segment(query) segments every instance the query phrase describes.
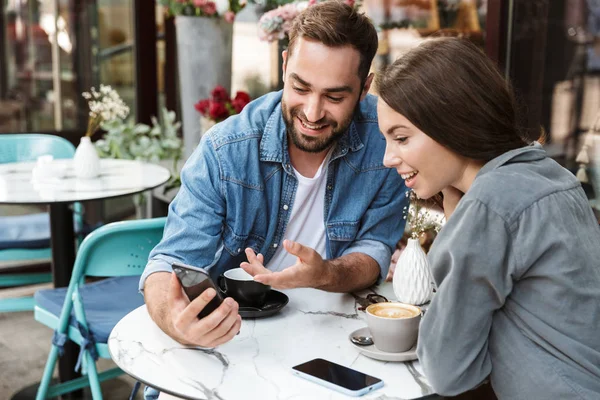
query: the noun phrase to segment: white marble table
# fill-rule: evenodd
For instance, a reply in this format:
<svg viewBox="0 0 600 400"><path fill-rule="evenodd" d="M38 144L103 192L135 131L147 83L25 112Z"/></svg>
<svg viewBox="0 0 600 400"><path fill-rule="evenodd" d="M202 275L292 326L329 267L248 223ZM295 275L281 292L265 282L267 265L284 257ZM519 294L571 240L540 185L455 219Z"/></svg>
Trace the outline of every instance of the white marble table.
<svg viewBox="0 0 600 400"><path fill-rule="evenodd" d="M75 177L72 159L59 159L54 161L44 167L58 169L62 166L65 175L59 178L34 179L34 170L37 162L24 162L0 164L0 204L45 204L49 206L52 255L52 275L55 288L68 286L75 258L73 215L70 205L74 202L103 199L134 194L155 188L167 182L170 177L170 171L162 166L130 160L100 159L100 176L92 179L79 179ZM78 375L74 373L78 347L70 344L65 347L65 355L59 359L59 374L61 379L68 380Z"/></svg>
<svg viewBox="0 0 600 400"><path fill-rule="evenodd" d="M157 187L167 182L170 177L170 173L168 169L159 165L131 160L109 159L100 159L100 166L101 173L97 178L89 179L79 179L75 177L72 165L73 159L52 160L52 165L65 166L65 175L59 178L33 179L33 172L36 162L25 162L0 164L0 203L9 204L47 204L64 202L69 203L80 201L103 199L134 194Z"/></svg>
<svg viewBox="0 0 600 400"><path fill-rule="evenodd" d="M364 311L358 311L356 301L351 295L324 292L312 289L284 290L290 299L289 304L276 315L263 319L243 320L240 334L230 342L213 350L184 347L163 333L150 318L145 306L136 309L117 324L110 336L108 343L112 358L125 372L141 381L167 393L190 399L324 399L349 399L349 397L293 375L290 367L317 357L324 358L383 379L384 387L362 397L392 400L418 398L432 392L418 362L384 362L362 356L348 340L349 333L366 325ZM391 300L389 294L391 285L385 284L383 293Z"/></svg>

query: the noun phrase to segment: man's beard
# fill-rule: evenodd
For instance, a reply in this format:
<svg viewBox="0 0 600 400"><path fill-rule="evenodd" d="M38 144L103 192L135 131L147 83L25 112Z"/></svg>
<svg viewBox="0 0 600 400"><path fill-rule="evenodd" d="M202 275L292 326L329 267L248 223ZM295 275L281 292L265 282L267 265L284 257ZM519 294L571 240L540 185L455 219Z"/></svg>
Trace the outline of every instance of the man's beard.
<svg viewBox="0 0 600 400"><path fill-rule="evenodd" d="M294 120L298 118L303 121L306 121L299 108L299 107L288 109L287 104L282 99L282 112L287 131L288 137L297 148L303 151L313 153L319 153L328 149L346 132L352 121L354 112L339 124L335 121L324 118L314 123L314 125L329 125L332 131L326 136L320 136L316 137L308 136L298 131L294 125ZM359 104L358 100L354 110L356 110Z"/></svg>

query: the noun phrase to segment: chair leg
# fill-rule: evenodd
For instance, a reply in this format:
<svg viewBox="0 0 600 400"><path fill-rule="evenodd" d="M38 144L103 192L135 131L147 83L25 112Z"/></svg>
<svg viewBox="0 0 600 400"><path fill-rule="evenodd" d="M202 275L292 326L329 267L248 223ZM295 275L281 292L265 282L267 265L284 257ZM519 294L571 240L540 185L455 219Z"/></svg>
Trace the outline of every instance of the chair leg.
<svg viewBox="0 0 600 400"><path fill-rule="evenodd" d="M100 383L95 361L88 351L86 350L84 355L86 360L87 368L87 373L93 400L101 400L103 399L101 390Z"/></svg>
<svg viewBox="0 0 600 400"><path fill-rule="evenodd" d="M58 356L58 347L52 344L45 367L43 375L38 388L36 396L36 400L42 400L46 399L47 394L51 381L53 373L56 363Z"/></svg>

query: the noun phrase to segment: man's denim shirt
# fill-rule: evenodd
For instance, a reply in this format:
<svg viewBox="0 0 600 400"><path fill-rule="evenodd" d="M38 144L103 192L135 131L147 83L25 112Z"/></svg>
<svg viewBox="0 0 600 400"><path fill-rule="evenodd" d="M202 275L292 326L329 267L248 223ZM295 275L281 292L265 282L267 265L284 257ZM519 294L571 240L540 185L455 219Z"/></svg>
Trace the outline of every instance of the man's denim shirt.
<svg viewBox="0 0 600 400"><path fill-rule="evenodd" d="M248 247L263 254L266 265L285 238L286 226L293 207L297 186L297 180L289 158L286 129L281 109L282 91L263 96L246 106L242 113L216 125L203 136L200 144L185 165L181 174L182 186L170 206L163 239L151 252L149 262L140 280L140 291L148 275L158 271L172 271L170 264L175 261L207 269L213 279L228 269L239 267L240 263L246 260L244 250ZM382 278L386 276L392 252L404 229L403 208L408 205L404 183L395 170L383 167L385 141L378 130L375 97L369 95L360 105L347 132L339 139L328 165L324 213L326 220L326 258L330 259L356 252L367 254L379 263Z"/></svg>

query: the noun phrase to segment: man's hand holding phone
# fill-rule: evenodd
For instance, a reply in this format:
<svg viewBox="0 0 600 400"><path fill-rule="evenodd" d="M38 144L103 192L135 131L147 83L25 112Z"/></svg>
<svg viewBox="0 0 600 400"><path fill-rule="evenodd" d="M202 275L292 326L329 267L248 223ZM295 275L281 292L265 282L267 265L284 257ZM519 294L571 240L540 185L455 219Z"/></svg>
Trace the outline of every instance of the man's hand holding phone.
<svg viewBox="0 0 600 400"><path fill-rule="evenodd" d="M168 305L170 309L172 332L176 335L175 339L184 344L205 347L215 347L229 341L239 332L241 325L241 318L238 313L239 305L231 298L226 298L219 307L208 315L199 320L198 315L213 299L217 294L214 288L207 288L197 297L190 302L175 274L172 272L168 297Z"/></svg>

